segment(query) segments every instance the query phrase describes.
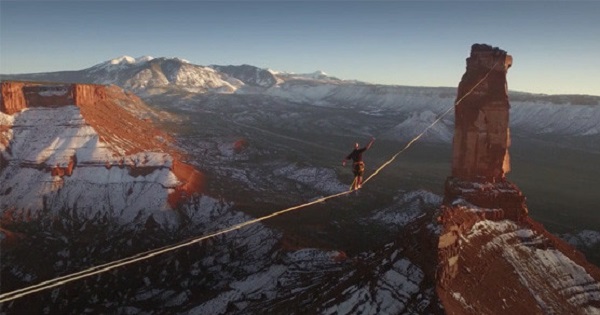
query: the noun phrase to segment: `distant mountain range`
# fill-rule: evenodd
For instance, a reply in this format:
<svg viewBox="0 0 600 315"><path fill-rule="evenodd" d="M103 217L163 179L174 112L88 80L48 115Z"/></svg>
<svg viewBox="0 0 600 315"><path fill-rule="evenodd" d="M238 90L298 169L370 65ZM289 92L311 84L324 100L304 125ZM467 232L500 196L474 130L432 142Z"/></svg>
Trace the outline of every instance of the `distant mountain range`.
<svg viewBox="0 0 600 315"><path fill-rule="evenodd" d="M181 90L196 93L210 92L221 93L233 93L245 87L253 87L270 88L281 82L293 79L304 79L334 81L341 81L320 71L309 74L294 74L262 69L250 65L232 66L221 66L217 65L205 66L195 65L183 59L177 58L155 58L147 56L137 58L123 56L100 63L92 67L83 70L28 74L2 75L1 79L47 81L56 82L102 84L114 84L137 93L155 93L159 91L174 90Z"/></svg>
<svg viewBox="0 0 600 315"><path fill-rule="evenodd" d="M413 134L416 127L433 122L437 113L454 102L456 87L418 87L371 84L358 81L342 80L319 71L307 74L296 74L264 69L249 65L220 65L200 66L179 58L155 58L147 56L137 58L122 56L82 70L26 74L0 75L1 80L18 80L102 84L106 85L113 84L135 93L151 104L167 103L171 106L184 105L181 97L204 98L213 95L249 94L259 98L273 98L287 102L336 108L357 109L364 113L371 115L402 114L396 128L387 132L388 137L405 139ZM600 136L600 111L593 107L600 105L600 96L580 95L549 95L510 91L512 126L517 133L522 130L529 134L544 136ZM428 140L447 142L451 140L452 122L450 118L428 135ZM600 142L592 140L592 148ZM577 105L564 107L560 105Z"/></svg>
<svg viewBox="0 0 600 315"><path fill-rule="evenodd" d="M0 80L25 80L76 83L105 84L114 84L138 93L172 90L186 91L196 93L212 92L217 93L224 93L247 92L247 88L258 87L267 89L281 84L299 80L304 82L311 81L315 83L334 83L344 85L361 85L388 86L377 84L369 84L354 80L340 80L321 71L305 74L298 74L259 68L251 65L213 65L205 66L193 64L184 59L146 56L135 58L128 56L122 56L98 64L83 70L19 74L0 74ZM510 91L511 98L516 101L541 100L545 102L556 104L563 104L596 105L600 104L600 96L571 94L557 95L550 95ZM417 87L425 89L434 89L444 93L454 94L456 89L452 87Z"/></svg>
<svg viewBox="0 0 600 315"><path fill-rule="evenodd" d="M342 80L319 71L309 74L284 73L248 65L200 66L179 58L123 57L77 71L0 76L4 80L92 83L111 86L89 86L88 101L76 103L79 85L27 84L19 90L27 100L0 111L0 193L3 293L98 265L207 234L296 205L348 189L353 172L339 164L355 142L378 137L365 157L368 175L455 103L456 88L392 86ZM500 211L458 203L463 209L443 219L465 229L460 239L451 232L441 239L440 206L444 179L449 175L454 121L450 113L393 164L358 192L271 220L246 227L140 263L0 305L0 314L40 313L59 314L103 313L244 314L407 314L482 313L522 313L509 307L536 313L597 313L600 288L597 270L535 223L527 226L492 219ZM532 162L514 173L528 198L532 217L569 224L573 231L569 238L573 243L588 240L587 253L598 260L598 226L596 186L600 172L594 167L600 142L600 97L573 95L552 96L517 92L511 93L511 131L516 162ZM441 304L436 283L440 243L454 239L461 249L448 246L448 266L469 276L446 292L446 304ZM473 185L467 190L498 196L491 185ZM13 97L19 89L7 88L2 100Z"/></svg>

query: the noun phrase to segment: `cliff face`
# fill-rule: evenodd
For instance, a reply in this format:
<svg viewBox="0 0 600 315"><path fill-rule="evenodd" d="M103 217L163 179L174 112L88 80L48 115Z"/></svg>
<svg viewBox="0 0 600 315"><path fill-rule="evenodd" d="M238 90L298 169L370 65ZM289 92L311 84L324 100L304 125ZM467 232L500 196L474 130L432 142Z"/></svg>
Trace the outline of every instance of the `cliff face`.
<svg viewBox="0 0 600 315"><path fill-rule="evenodd" d="M25 84L18 82L1 82L1 90L0 111L7 114L11 115L22 110L27 107L25 98L23 88Z"/></svg>
<svg viewBox="0 0 600 315"><path fill-rule="evenodd" d="M507 70L512 64L512 57L502 50L485 45L476 45L472 47L471 55L467 60L467 70L463 76L458 88L457 100L463 99L455 108L455 126L453 146L453 157L452 176L469 180L482 179L486 181L492 181L502 180L505 174L510 170L508 148L510 144L509 137L509 119L508 115L510 106L508 100L506 77ZM476 87L474 86L485 77L481 84Z"/></svg>
<svg viewBox="0 0 600 315"><path fill-rule="evenodd" d="M146 119L140 119L145 106L137 97L124 93L120 88L86 84L54 85L3 81L0 118L0 207L4 220L17 220L46 211L76 209L84 215L93 216L103 213L116 216L127 222L155 216L154 220L167 221L172 214L162 211L178 207L186 198L203 191L203 175L194 168L179 161L183 155L172 147L170 137L156 128Z"/></svg>
<svg viewBox="0 0 600 315"><path fill-rule="evenodd" d="M508 111L510 106L506 92L506 73L512 62L512 58L499 48L475 44L467 61L467 69L459 85L457 101L467 95L456 107L456 117L453 150L452 177L447 178L441 214L438 218L442 229L438 242L437 293L448 314L597 314L600 310L600 269L586 261L585 257L563 241L551 235L538 223L529 217L524 195L516 185L506 180L505 175L510 169L508 150L510 144ZM481 80L480 86L469 92Z"/></svg>

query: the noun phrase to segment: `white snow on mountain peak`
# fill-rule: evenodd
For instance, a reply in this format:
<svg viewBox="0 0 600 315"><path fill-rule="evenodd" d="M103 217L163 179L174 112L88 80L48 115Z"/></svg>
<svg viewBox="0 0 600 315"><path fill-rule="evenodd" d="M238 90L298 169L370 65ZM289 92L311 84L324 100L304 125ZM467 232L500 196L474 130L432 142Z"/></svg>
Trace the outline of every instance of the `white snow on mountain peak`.
<svg viewBox="0 0 600 315"><path fill-rule="evenodd" d="M188 60L176 57L173 58L173 59L180 62L189 64L191 62L189 61Z"/></svg>
<svg viewBox="0 0 600 315"><path fill-rule="evenodd" d="M140 57L139 57L135 59L135 63L142 63L150 61L154 59L154 57L150 56L142 56Z"/></svg>
<svg viewBox="0 0 600 315"><path fill-rule="evenodd" d="M154 58L150 56L143 56L136 58L130 57L132 56L123 55L123 56L112 59L105 63L113 65L134 64L140 64L153 60Z"/></svg>
<svg viewBox="0 0 600 315"><path fill-rule="evenodd" d="M108 63L113 65L126 64L131 64L135 63L136 59L130 56L124 55L123 56L112 59L108 61Z"/></svg>
<svg viewBox="0 0 600 315"><path fill-rule="evenodd" d="M293 72L281 71L270 69L265 69L280 80L283 78L291 79L310 80L339 80L337 78L329 76L325 71L319 70L313 72L307 73L297 73Z"/></svg>
<svg viewBox="0 0 600 315"><path fill-rule="evenodd" d="M92 67L92 72L105 71L110 72L114 72L126 69L133 66L142 65L154 59L153 57L149 56L143 56L136 58L126 55L122 55L124 56L119 57L103 62Z"/></svg>

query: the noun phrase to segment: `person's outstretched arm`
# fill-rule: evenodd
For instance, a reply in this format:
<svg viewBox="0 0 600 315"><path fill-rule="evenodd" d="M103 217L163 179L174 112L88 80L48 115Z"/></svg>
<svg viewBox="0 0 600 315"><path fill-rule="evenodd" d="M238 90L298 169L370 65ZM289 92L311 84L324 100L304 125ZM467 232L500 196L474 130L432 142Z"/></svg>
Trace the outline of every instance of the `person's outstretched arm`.
<svg viewBox="0 0 600 315"><path fill-rule="evenodd" d="M342 161L342 165L345 166L346 164L346 160L349 160L351 158L350 155L346 156Z"/></svg>
<svg viewBox="0 0 600 315"><path fill-rule="evenodd" d="M371 140L366 147L367 150L372 146L375 140L374 136L373 138L372 136Z"/></svg>

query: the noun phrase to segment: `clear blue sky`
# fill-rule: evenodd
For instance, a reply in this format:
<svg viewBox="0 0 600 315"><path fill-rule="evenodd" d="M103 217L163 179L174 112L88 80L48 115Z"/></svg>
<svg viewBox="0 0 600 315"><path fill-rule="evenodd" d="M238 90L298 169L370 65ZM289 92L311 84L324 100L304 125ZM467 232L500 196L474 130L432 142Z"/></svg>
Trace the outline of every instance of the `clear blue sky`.
<svg viewBox="0 0 600 315"><path fill-rule="evenodd" d="M494 1L442 1L420 2L396 1L330 1L326 2L292 1L223 1L219 2L173 1L0 1L0 73L24 73L82 69L119 56L179 57L200 65L230 65L249 64L264 68L300 73L320 70L343 79L354 79L373 83L426 86L457 86L465 67L465 60L473 43L488 43L508 51L515 59L508 78L509 89L523 91L552 94L562 93L600 95L600 2Z"/></svg>

